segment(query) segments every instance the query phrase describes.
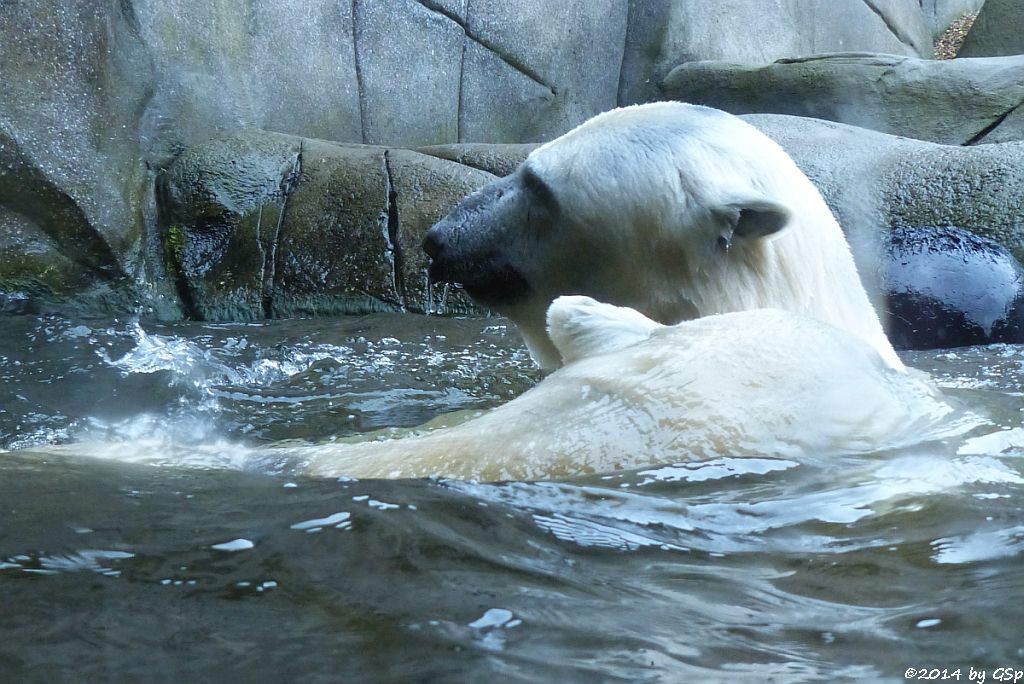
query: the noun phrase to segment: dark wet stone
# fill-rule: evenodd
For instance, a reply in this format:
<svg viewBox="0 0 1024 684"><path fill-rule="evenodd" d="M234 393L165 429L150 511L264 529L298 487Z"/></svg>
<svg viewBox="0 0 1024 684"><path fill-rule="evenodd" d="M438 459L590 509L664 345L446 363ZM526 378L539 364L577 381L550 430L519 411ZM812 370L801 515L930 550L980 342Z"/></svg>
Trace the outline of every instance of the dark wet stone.
<svg viewBox="0 0 1024 684"><path fill-rule="evenodd" d="M395 248L388 227L388 180L384 149L370 146L341 146L319 141L304 140L302 152L301 173L298 183L288 201L274 260L273 288L268 313L274 317L288 317L300 315L326 315L402 310L402 301L395 282L394 268Z"/></svg>
<svg viewBox="0 0 1024 684"><path fill-rule="evenodd" d="M946 348L998 342L1009 343L1024 343L1024 270L1016 259L996 242L953 227L919 227L893 229L886 254L880 262L879 279L885 298L885 323L890 339L897 348L910 349Z"/></svg>
<svg viewBox="0 0 1024 684"><path fill-rule="evenodd" d="M275 134L256 133L222 138L184 152L160 179L161 224L168 269L176 278L178 291L190 316L205 320L253 320L265 317L266 277L288 190L297 170L301 139Z"/></svg>
<svg viewBox="0 0 1024 684"><path fill-rule="evenodd" d="M392 198L393 219L397 222L398 250L397 277L405 309L416 312L459 313L482 311L463 293L439 283L428 293L428 275L429 260L422 247L423 238L429 229L450 211L462 198L495 179L494 175L465 165L406 150L389 150L387 154L388 173L394 194Z"/></svg>
<svg viewBox="0 0 1024 684"><path fill-rule="evenodd" d="M406 150L329 142L255 131L219 138L184 152L161 178L160 211L168 269L177 278L178 290L192 317L207 320L236 320L393 311L479 312L466 296L452 292L447 298L440 287L427 296L427 260L421 249L422 235L464 196L493 179L492 175L465 165Z"/></svg>

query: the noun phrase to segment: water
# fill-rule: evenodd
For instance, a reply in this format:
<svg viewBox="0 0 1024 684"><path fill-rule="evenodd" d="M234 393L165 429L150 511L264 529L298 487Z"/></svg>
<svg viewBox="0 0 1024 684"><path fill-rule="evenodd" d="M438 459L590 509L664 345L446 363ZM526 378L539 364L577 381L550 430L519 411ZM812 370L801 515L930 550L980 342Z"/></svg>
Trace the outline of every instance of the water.
<svg viewBox="0 0 1024 684"><path fill-rule="evenodd" d="M380 315L362 318L247 325L139 325L133 321L14 317L0 319L0 448L0 556L0 671L3 681L579 681L903 681L906 668L986 671L990 682L1000 666L1024 669L1024 427L1024 347L1001 346L905 355L907 362L932 373L951 398L987 415L984 425L956 438L814 466L770 459L721 459L555 483L313 480L273 465L224 462L233 449L299 440L319 442L384 427L416 425L449 410L487 408L517 395L538 379L511 326L502 321ZM156 442L176 445L174 461L160 467L82 457L90 444L126 454Z"/></svg>

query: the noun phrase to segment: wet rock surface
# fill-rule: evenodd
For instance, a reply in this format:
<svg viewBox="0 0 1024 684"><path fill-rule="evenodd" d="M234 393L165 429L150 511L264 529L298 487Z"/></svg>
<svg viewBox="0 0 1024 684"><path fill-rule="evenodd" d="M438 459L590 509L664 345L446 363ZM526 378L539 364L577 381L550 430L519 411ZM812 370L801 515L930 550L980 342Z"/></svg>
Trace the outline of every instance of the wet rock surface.
<svg viewBox="0 0 1024 684"><path fill-rule="evenodd" d="M461 164L407 150L329 142L283 135L252 132L221 138L183 153L161 178L162 221L170 269L192 317L210 320L239 320L379 311L448 312L478 311L462 294L428 289L426 257L419 248L423 233L463 197L495 177L491 174Z"/></svg>
<svg viewBox="0 0 1024 684"><path fill-rule="evenodd" d="M931 227L908 228L900 227L891 232L876 276L885 297L884 320L889 338L897 348L912 349L944 348L995 343L1024 343L1024 270L1018 261L997 243L954 227L935 228Z"/></svg>
<svg viewBox="0 0 1024 684"><path fill-rule="evenodd" d="M1024 259L1024 219L1019 208L1024 205L1024 141L967 147L944 145L894 136L827 121L782 115L755 114L742 117L778 142L818 187L846 232L862 272L873 270L874 241L881 231L900 226L958 226L998 242L1019 260Z"/></svg>

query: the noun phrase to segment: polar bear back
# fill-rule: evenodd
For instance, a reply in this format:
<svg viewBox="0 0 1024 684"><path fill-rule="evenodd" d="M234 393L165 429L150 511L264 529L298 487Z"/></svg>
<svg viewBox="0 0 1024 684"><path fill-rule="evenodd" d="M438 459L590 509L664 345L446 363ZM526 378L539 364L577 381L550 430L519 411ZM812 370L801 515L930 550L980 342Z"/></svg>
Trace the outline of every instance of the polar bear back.
<svg viewBox="0 0 1024 684"><path fill-rule="evenodd" d="M728 455L790 458L799 461L842 453L872 450L917 437L951 410L925 381L889 368L867 343L819 320L780 310L756 310L705 317L673 326L661 326L630 311L579 297L562 297L552 305L554 326L568 325L571 329L553 331L575 360L515 400L461 424L403 439L321 447L308 464L312 474L366 477L413 477L438 476L493 480L547 479ZM607 347L592 344L604 330L616 342Z"/></svg>

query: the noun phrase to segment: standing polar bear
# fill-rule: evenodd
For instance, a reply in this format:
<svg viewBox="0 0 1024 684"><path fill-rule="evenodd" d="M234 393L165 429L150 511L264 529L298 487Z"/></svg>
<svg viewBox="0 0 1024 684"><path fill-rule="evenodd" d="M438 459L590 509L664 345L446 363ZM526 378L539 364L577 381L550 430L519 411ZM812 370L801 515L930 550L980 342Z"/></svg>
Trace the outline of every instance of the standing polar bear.
<svg viewBox="0 0 1024 684"><path fill-rule="evenodd" d="M872 449L918 438L950 411L927 382L906 370L891 347L861 284L843 233L814 186L774 142L736 117L708 108L661 102L607 112L534 151L516 172L473 193L429 232L425 242L435 279L461 283L473 297L509 316L519 326L534 357L545 367L563 366L521 397L464 423L401 439L322 446L303 454L312 474L375 477L449 476L492 480L558 477L724 455L799 458Z"/></svg>

